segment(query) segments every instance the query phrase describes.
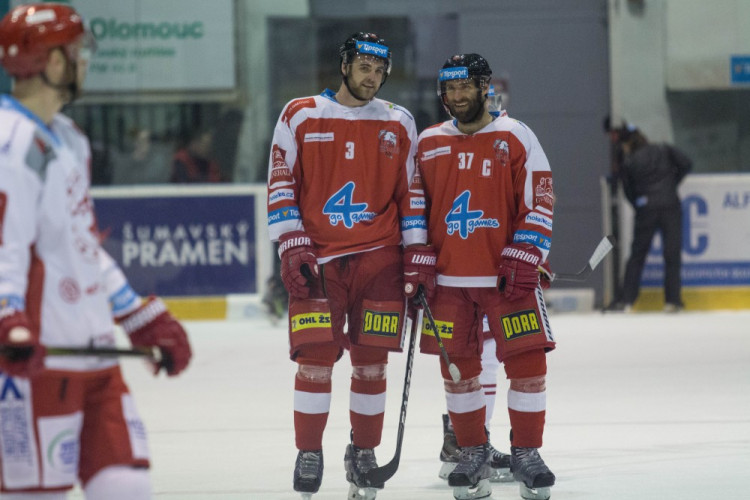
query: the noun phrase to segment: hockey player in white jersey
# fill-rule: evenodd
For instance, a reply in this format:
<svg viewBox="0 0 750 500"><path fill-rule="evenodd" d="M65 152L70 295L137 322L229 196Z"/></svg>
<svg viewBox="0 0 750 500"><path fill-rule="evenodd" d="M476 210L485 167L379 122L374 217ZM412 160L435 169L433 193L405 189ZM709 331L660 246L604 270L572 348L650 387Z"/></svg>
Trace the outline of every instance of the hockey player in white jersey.
<svg viewBox="0 0 750 500"><path fill-rule="evenodd" d="M119 321L134 346L150 347L161 351L161 362L153 367L157 373L163 367L170 376L179 374L188 364L192 354L186 333L158 298L141 299L129 286L121 270L100 246L89 188L91 151L86 136L59 110L78 96L94 41L77 12L67 4L39 3L18 6L0 20L0 65L15 81L12 95L0 95L0 383L4 389L0 401L0 498L16 500L63 500L74 485L79 482L87 500L142 500L151 498L148 449L144 427L116 360L97 356L45 356L48 348L64 346L100 348L114 347L114 321Z"/></svg>

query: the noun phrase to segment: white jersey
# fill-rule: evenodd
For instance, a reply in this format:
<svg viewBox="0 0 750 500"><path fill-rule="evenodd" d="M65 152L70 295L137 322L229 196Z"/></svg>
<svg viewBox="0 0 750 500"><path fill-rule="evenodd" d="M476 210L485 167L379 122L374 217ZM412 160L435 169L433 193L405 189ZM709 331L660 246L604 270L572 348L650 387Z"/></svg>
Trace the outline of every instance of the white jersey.
<svg viewBox="0 0 750 500"><path fill-rule="evenodd" d="M100 247L90 193L90 146L84 134L64 115L58 114L48 126L12 97L3 94L0 98L0 314L16 310L25 310L34 328L39 328L42 343L47 346L114 346L114 326L105 276L113 262ZM47 368L78 370L99 369L116 364L116 361L93 358L51 356L46 359Z"/></svg>

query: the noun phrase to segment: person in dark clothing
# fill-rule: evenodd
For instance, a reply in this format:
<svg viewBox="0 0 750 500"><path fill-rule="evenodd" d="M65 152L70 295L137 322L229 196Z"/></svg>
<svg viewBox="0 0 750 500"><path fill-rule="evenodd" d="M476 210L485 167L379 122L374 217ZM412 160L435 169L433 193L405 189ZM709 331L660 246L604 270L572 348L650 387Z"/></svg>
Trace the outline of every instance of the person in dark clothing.
<svg viewBox="0 0 750 500"><path fill-rule="evenodd" d="M212 132L207 130L199 130L194 133L186 147L178 150L173 157L172 165L171 182L176 183L209 183L222 181L220 168L217 162L211 157L213 136Z"/></svg>
<svg viewBox="0 0 750 500"><path fill-rule="evenodd" d="M639 295L641 277L645 262L654 234L660 230L663 242L665 311L676 312L684 307L681 297L681 276L682 212L678 189L680 183L692 168L692 161L675 147L665 144L651 144L637 128L621 130L623 160L619 174L626 197L635 210L634 232L630 255L626 265L622 289L618 300L611 309L629 310Z"/></svg>

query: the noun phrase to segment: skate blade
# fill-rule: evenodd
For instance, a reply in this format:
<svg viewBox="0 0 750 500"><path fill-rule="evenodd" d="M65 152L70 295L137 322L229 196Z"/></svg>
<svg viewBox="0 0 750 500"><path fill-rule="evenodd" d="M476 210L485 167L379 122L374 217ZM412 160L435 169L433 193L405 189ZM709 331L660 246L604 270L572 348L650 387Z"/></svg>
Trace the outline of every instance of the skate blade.
<svg viewBox="0 0 750 500"><path fill-rule="evenodd" d="M490 482L511 482L515 481L515 480L509 468L497 468L492 470L491 476L489 478Z"/></svg>
<svg viewBox="0 0 750 500"><path fill-rule="evenodd" d="M488 479L481 479L475 487L463 486L459 486L453 487L453 495L456 500L477 500L491 497L492 490Z"/></svg>
<svg viewBox="0 0 750 500"><path fill-rule="evenodd" d="M359 487L354 484L350 484L349 492L347 498L349 500L375 500L377 493L377 489L373 488L363 488Z"/></svg>
<svg viewBox="0 0 750 500"><path fill-rule="evenodd" d="M550 487L529 488L525 484L521 483L520 486L520 494L523 499L528 500L548 500L551 495Z"/></svg>
<svg viewBox="0 0 750 500"><path fill-rule="evenodd" d="M439 478L447 481L448 477L458 464L457 462L443 462L440 469L439 474Z"/></svg>

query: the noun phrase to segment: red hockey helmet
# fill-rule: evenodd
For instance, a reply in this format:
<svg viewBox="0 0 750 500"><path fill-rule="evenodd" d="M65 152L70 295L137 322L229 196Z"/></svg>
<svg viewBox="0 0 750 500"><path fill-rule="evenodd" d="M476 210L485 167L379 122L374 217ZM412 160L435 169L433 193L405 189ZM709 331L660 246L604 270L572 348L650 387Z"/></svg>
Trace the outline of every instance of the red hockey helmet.
<svg viewBox="0 0 750 500"><path fill-rule="evenodd" d="M63 48L69 60L76 60L78 47L76 43L87 31L79 14L70 6L57 3L34 3L19 6L7 13L0 22L0 64L10 76L18 78L30 77L43 72L46 65L49 52L56 47Z"/></svg>

